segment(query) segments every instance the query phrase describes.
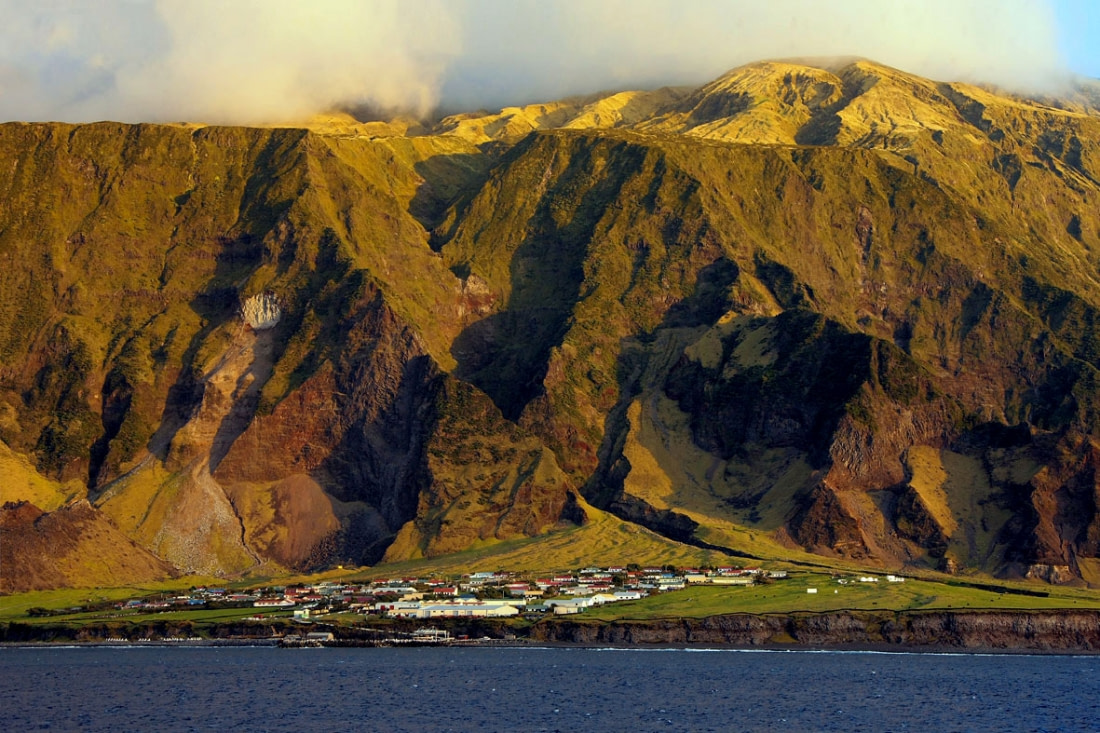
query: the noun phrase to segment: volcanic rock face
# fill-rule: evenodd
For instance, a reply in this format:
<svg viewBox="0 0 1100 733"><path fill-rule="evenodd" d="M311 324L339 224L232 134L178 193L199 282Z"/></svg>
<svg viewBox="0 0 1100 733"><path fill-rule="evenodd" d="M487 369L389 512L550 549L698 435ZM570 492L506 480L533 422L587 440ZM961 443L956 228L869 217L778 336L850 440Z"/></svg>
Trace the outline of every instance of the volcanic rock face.
<svg viewBox="0 0 1100 733"><path fill-rule="evenodd" d="M675 539L762 557L813 551L893 567L905 564L1100 582L1097 459L1100 284L1100 120L1088 85L1057 102L1019 99L967 85L931 82L862 60L827 68L769 62L743 67L697 90L629 93L446 119L430 134L256 129L111 125L4 125L0 145L11 165L0 174L0 370L0 437L26 476L4 488L4 501L87 492L91 512L179 571L231 574L412 558L547 532L577 516L570 493ZM252 324L241 319L241 303L257 305Z"/></svg>

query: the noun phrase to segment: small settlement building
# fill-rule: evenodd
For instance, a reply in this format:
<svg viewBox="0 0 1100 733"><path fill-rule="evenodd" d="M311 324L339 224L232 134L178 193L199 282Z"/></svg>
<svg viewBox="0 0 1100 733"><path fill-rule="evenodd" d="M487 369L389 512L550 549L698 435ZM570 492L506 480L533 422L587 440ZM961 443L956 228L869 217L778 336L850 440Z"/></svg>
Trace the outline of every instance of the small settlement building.
<svg viewBox="0 0 1100 733"><path fill-rule="evenodd" d="M519 614L519 609L513 604L475 601L457 602L442 602L424 602L415 604L410 607L394 608L389 611L390 616L421 619L443 618L502 617L514 616Z"/></svg>
<svg viewBox="0 0 1100 733"><path fill-rule="evenodd" d="M577 597L579 598L565 599L557 598L546 601L546 606L550 607L555 615L570 615L579 613L595 604L591 597Z"/></svg>

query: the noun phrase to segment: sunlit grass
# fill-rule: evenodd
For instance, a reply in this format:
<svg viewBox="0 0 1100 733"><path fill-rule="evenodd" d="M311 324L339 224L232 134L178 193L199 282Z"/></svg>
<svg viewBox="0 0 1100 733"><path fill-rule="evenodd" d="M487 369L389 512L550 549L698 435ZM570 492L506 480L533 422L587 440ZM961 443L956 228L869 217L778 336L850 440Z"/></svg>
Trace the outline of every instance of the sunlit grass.
<svg viewBox="0 0 1100 733"><path fill-rule="evenodd" d="M697 548L667 539L641 527L586 505L589 522L582 526L568 528L541 537L500 542L467 551L439 557L381 565L354 576L367 578L430 574L451 575L469 572L507 570L521 572L538 572L563 571L582 568L597 562L604 565L625 565L629 564L686 566L738 564L737 558L719 552Z"/></svg>
<svg viewBox="0 0 1100 733"><path fill-rule="evenodd" d="M0 596L0 621L26 620L28 609L39 608L55 611L61 609L82 607L150 596L161 593L179 593L200 585L226 587L224 581L213 578L188 576L167 581L120 588L75 588L35 591Z"/></svg>
<svg viewBox="0 0 1100 733"><path fill-rule="evenodd" d="M207 609L182 608L160 611L126 611L113 608L96 611L17 619L21 622L38 625L59 624L78 626L100 623L135 624L178 622L189 622L200 625L235 622L254 617L269 620L292 617L292 611L285 609L274 610L250 607Z"/></svg>
<svg viewBox="0 0 1100 733"><path fill-rule="evenodd" d="M908 611L927 610L992 609L1001 610L1100 609L1100 594L1074 589L1050 588L1048 597L1009 592L999 592L939 582L909 579L903 583L889 583L882 579L875 583L862 583L850 578L844 585L830 575L811 573L795 573L790 578L769 584L744 587L699 585L630 602L589 609L587 618L602 619L699 618L724 614L742 613L755 614L860 610ZM817 588L817 594L806 593L809 588ZM1014 585L1005 585L1006 590L1016 590Z"/></svg>

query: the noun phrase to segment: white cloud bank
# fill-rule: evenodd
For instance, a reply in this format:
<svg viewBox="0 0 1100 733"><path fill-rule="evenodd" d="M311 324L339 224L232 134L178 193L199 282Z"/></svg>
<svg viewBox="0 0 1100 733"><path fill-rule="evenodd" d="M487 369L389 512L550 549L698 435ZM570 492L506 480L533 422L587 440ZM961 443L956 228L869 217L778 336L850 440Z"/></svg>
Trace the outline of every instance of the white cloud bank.
<svg viewBox="0 0 1100 733"><path fill-rule="evenodd" d="M608 89L703 83L738 65L767 57L859 55L934 78L985 81L1019 89L1046 88L1062 75L1053 16L1045 3L1032 0L585 0L100 0L0 1L0 120L273 122L299 119L340 105L398 107L425 113L435 107L490 107Z"/></svg>

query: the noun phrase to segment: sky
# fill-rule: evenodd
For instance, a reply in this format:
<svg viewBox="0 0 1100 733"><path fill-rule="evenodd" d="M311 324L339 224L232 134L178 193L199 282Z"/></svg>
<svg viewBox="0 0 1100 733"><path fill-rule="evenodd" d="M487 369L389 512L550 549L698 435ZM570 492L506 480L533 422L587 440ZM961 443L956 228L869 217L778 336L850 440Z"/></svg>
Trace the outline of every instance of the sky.
<svg viewBox="0 0 1100 733"><path fill-rule="evenodd" d="M842 55L862 56L935 79L994 83L1017 91L1056 91L1072 73L1100 79L1100 3L1096 0L36 0L0 0L0 120L264 122L295 121L331 109L361 106L426 114L437 110L486 109L608 90L705 83L735 66L761 59Z"/></svg>
<svg viewBox="0 0 1100 733"><path fill-rule="evenodd" d="M1061 0L1051 3L1060 52L1067 67L1077 73L1095 79L1100 79L1100 4L1095 0Z"/></svg>

